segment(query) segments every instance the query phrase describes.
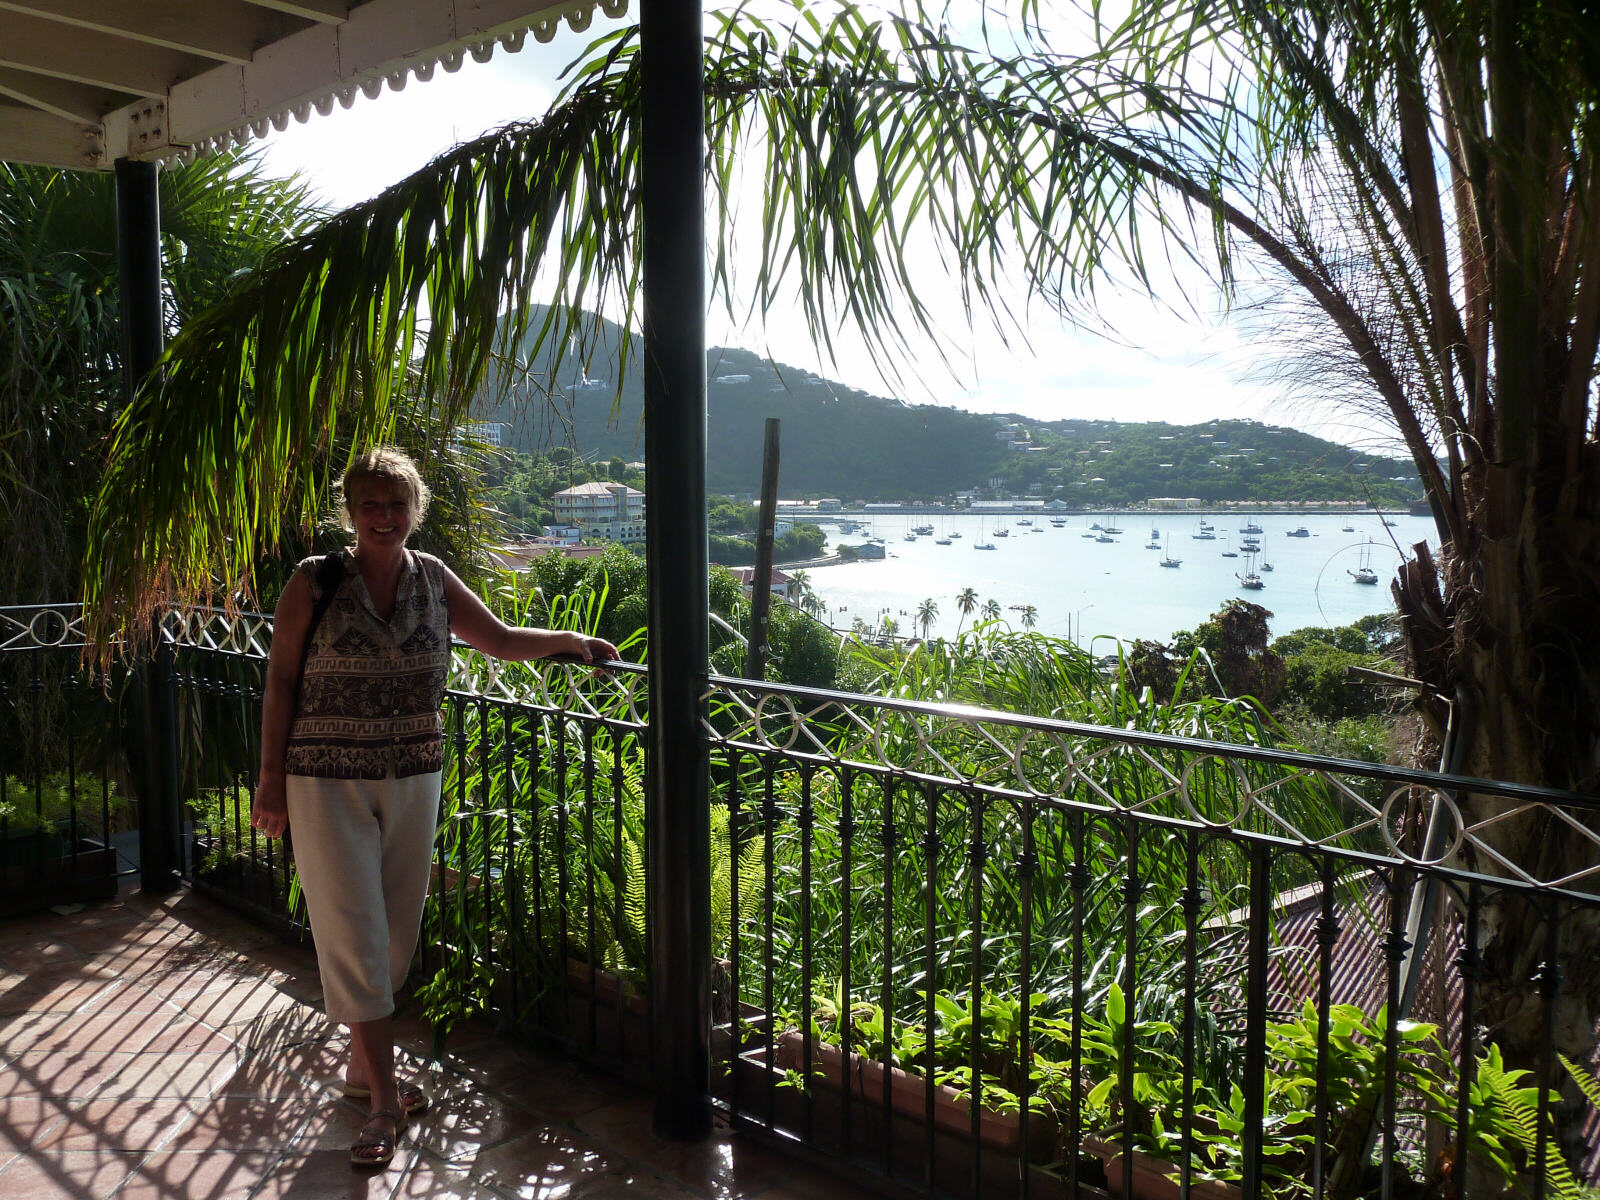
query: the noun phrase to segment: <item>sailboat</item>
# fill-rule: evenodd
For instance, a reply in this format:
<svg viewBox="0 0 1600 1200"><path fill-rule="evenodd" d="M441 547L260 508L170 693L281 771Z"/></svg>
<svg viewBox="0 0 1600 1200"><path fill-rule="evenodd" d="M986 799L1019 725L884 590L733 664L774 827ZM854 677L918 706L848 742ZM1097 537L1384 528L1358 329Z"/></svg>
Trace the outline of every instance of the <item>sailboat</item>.
<svg viewBox="0 0 1600 1200"><path fill-rule="evenodd" d="M1231 558L1236 558L1239 556L1237 551L1233 550L1230 542L1225 542L1225 547L1221 554L1222 557Z"/></svg>
<svg viewBox="0 0 1600 1200"><path fill-rule="evenodd" d="M1164 568L1177 568L1181 566L1181 560L1173 558L1170 554L1170 547L1168 546L1164 551L1160 564Z"/></svg>
<svg viewBox="0 0 1600 1200"><path fill-rule="evenodd" d="M1212 526L1202 519L1197 532L1190 536L1195 540L1217 540Z"/></svg>
<svg viewBox="0 0 1600 1200"><path fill-rule="evenodd" d="M1146 544L1145 548L1150 549L1158 549L1162 548L1160 530L1153 526L1150 533L1150 539Z"/></svg>
<svg viewBox="0 0 1600 1200"><path fill-rule="evenodd" d="M1263 558L1260 563L1260 571L1263 573L1269 573L1274 571L1274 565Z"/></svg>
<svg viewBox="0 0 1600 1200"><path fill-rule="evenodd" d="M1371 547L1372 543L1370 539L1362 548L1360 565L1356 571L1348 572L1357 584L1368 585L1377 585L1380 581L1377 573L1370 566Z"/></svg>
<svg viewBox="0 0 1600 1200"><path fill-rule="evenodd" d="M1246 552L1245 573L1241 575L1236 574L1242 588L1249 590L1264 590L1264 582L1255 568L1255 554L1251 552Z"/></svg>
<svg viewBox="0 0 1600 1200"><path fill-rule="evenodd" d="M973 545L975 550L988 550L992 551L996 549L995 545L991 542L985 540L982 522L980 518L980 527L979 538Z"/></svg>

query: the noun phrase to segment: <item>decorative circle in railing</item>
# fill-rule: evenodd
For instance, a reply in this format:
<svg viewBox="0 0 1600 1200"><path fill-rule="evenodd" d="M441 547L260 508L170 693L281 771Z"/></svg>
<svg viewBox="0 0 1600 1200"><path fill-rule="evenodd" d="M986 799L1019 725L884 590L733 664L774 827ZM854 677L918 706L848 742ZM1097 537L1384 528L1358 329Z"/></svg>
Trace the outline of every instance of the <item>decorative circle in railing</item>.
<svg viewBox="0 0 1600 1200"><path fill-rule="evenodd" d="M62 613L54 609L44 609L35 615L29 624L28 630L35 643L41 647L52 647L64 644L71 629L71 624Z"/></svg>
<svg viewBox="0 0 1600 1200"><path fill-rule="evenodd" d="M1466 839L1466 823L1455 800L1448 794L1436 789L1422 789L1412 786L1403 786L1393 790L1385 799L1378 824L1386 844L1393 853L1408 862L1421 866L1436 866L1454 857ZM1411 801L1414 797L1418 802L1412 811L1420 815L1425 804L1429 814L1419 832L1424 841L1431 841L1434 821L1441 818L1447 819L1455 826L1448 847L1436 856L1417 855L1403 848L1396 834L1395 806L1397 801Z"/></svg>
<svg viewBox="0 0 1600 1200"><path fill-rule="evenodd" d="M757 701L752 712L751 730L756 740L765 748L786 751L793 750L800 738L804 728L804 720L791 698L782 694L766 693ZM784 708L789 727L787 738L780 744L768 735L764 726L764 717L767 703L776 699Z"/></svg>
<svg viewBox="0 0 1600 1200"><path fill-rule="evenodd" d="M1078 776L1074 753L1071 744L1058 733L1027 728L1023 733L1013 751L1014 773L1020 787L1034 796L1047 797L1065 794ZM1052 774L1052 783L1042 786L1035 782L1035 776L1050 768L1050 747L1059 748L1063 761L1058 771ZM1029 755L1029 747L1036 740L1044 743L1043 753ZM1029 761L1040 765L1030 772Z"/></svg>
<svg viewBox="0 0 1600 1200"><path fill-rule="evenodd" d="M1185 807L1194 819L1207 827L1219 829L1236 828L1257 802L1255 794L1239 762L1214 754L1203 754L1194 758L1185 766L1180 779L1178 793ZM1232 816L1222 819L1203 811L1195 801L1194 790L1197 783L1203 783L1213 769L1207 763L1219 763L1221 770L1219 781L1223 784L1224 795L1237 789L1243 801ZM1196 774L1203 766L1207 774L1197 781Z"/></svg>

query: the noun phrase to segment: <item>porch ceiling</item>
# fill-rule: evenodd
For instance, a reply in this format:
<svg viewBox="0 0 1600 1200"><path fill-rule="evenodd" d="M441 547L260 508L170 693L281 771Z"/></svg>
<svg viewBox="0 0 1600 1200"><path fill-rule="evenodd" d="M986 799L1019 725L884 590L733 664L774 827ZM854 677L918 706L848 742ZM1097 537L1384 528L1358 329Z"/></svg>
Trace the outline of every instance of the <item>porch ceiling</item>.
<svg viewBox="0 0 1600 1200"><path fill-rule="evenodd" d="M109 170L117 158L154 159L217 150L318 112L327 114L335 101L349 107L358 89L375 98L385 84L398 91L411 75L425 82L437 66L454 71L467 54L486 62L498 44L515 52L528 34L548 42L563 18L577 31L587 27L597 6L608 16L622 16L627 0L207 0L0 0L0 160L78 169Z"/></svg>

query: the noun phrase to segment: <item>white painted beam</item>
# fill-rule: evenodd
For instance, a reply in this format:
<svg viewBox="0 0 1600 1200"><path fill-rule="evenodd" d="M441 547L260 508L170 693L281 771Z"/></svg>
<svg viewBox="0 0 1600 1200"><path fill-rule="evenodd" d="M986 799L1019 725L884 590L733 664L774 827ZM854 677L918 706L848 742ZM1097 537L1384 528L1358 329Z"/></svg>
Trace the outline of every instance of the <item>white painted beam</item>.
<svg viewBox="0 0 1600 1200"><path fill-rule="evenodd" d="M98 125L105 114L123 102L117 95L98 88L0 67L0 95L73 122Z"/></svg>
<svg viewBox="0 0 1600 1200"><path fill-rule="evenodd" d="M66 121L54 115L12 105L0 105L0 161L40 165L68 169L97 169L103 166L103 145L99 126Z"/></svg>
<svg viewBox="0 0 1600 1200"><path fill-rule="evenodd" d="M160 47L144 45L115 36L12 13L0 13L0 65L122 92L152 97L163 96L174 83L206 68L205 60Z"/></svg>
<svg viewBox="0 0 1600 1200"><path fill-rule="evenodd" d="M352 4L347 0L249 0L249 3L265 8L319 22L330 23L342 22L348 17Z"/></svg>
<svg viewBox="0 0 1600 1200"><path fill-rule="evenodd" d="M204 3L189 3L184 0L0 0L0 10L56 21L70 26L118 36L218 61L240 63L249 61L256 49L293 31L299 25L297 19L234 0L208 0Z"/></svg>

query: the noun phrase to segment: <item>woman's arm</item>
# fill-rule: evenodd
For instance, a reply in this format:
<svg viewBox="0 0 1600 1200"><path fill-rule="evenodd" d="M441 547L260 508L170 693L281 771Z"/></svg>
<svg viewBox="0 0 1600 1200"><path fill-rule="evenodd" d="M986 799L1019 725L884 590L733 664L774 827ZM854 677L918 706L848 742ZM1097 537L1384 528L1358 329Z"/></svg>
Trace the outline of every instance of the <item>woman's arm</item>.
<svg viewBox="0 0 1600 1200"><path fill-rule="evenodd" d="M617 661L621 657L615 646L604 639L575 632L510 626L501 621L449 568L444 567L445 587L452 633L471 646L495 658L520 661L566 654L577 656L587 663Z"/></svg>
<svg viewBox="0 0 1600 1200"><path fill-rule="evenodd" d="M304 645L313 607L308 580L303 572L297 572L285 587L275 611L272 645L263 695L261 757L252 823L269 837L281 837L287 825L284 774L284 760L300 676Z"/></svg>

